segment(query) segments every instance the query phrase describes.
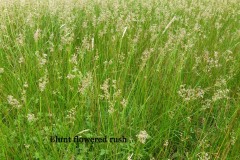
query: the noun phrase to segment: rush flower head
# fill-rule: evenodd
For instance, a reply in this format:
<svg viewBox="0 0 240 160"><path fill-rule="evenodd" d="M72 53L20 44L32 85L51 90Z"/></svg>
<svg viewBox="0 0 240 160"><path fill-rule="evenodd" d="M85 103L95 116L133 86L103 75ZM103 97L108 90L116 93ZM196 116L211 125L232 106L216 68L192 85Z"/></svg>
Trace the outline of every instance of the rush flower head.
<svg viewBox="0 0 240 160"><path fill-rule="evenodd" d="M73 64L78 64L78 55L77 54L73 54L70 60L68 61Z"/></svg>
<svg viewBox="0 0 240 160"><path fill-rule="evenodd" d="M41 30L39 29L38 28L34 34L34 39L36 43L38 41L41 34Z"/></svg>
<svg viewBox="0 0 240 160"><path fill-rule="evenodd" d="M68 123L74 124L74 122L76 119L76 113L77 111L76 110L77 106L76 106L73 108L66 112L68 112L68 113L66 117L68 119Z"/></svg>
<svg viewBox="0 0 240 160"><path fill-rule="evenodd" d="M23 56L21 56L18 61L20 65L21 64L25 62L25 60Z"/></svg>
<svg viewBox="0 0 240 160"><path fill-rule="evenodd" d="M47 54L44 53L40 54L39 51L36 51L35 55L36 55L40 68L44 66L47 62Z"/></svg>
<svg viewBox="0 0 240 160"><path fill-rule="evenodd" d="M23 86L24 88L28 88L28 83L26 81Z"/></svg>
<svg viewBox="0 0 240 160"><path fill-rule="evenodd" d="M45 75L39 79L39 81L38 85L41 92L43 92L45 89L48 82L48 78L47 75Z"/></svg>
<svg viewBox="0 0 240 160"><path fill-rule="evenodd" d="M32 122L36 120L35 115L33 114L28 114L27 116L27 120L30 122Z"/></svg>
<svg viewBox="0 0 240 160"><path fill-rule="evenodd" d="M89 71L83 78L81 81L81 83L79 83L78 91L82 94L84 94L87 89L91 86L93 80L92 75Z"/></svg>
<svg viewBox="0 0 240 160"><path fill-rule="evenodd" d="M4 72L4 68L0 68L0 74Z"/></svg>
<svg viewBox="0 0 240 160"><path fill-rule="evenodd" d="M185 83L184 85L182 85L180 86L180 90L178 92L179 96L183 98L183 100L187 102L193 100L200 99L198 98L203 98L205 93L204 89L202 89L199 87L196 88L186 87Z"/></svg>
<svg viewBox="0 0 240 160"><path fill-rule="evenodd" d="M29 149L28 148L31 146L28 144L24 144L25 148Z"/></svg>
<svg viewBox="0 0 240 160"><path fill-rule="evenodd" d="M146 131L144 130L142 131L140 131L140 133L136 135L136 136L141 143L145 144L146 140L150 137Z"/></svg>
<svg viewBox="0 0 240 160"><path fill-rule="evenodd" d="M127 105L128 101L124 98L123 98L121 102L120 102L124 109Z"/></svg>
<svg viewBox="0 0 240 160"><path fill-rule="evenodd" d="M16 108L20 108L22 106L19 101L12 96L13 95L8 95L7 100L10 105Z"/></svg>

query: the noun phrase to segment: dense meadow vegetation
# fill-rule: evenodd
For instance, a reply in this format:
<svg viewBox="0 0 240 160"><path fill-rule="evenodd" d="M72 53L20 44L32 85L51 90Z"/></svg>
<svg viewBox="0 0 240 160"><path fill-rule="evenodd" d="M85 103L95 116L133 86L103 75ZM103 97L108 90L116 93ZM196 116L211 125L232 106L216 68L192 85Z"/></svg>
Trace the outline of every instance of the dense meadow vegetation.
<svg viewBox="0 0 240 160"><path fill-rule="evenodd" d="M0 0L0 160L36 159L43 160L91 160L96 159L105 160L209 160L213 159L226 160L240 160L240 2L235 0L137 0ZM119 138L117 142L88 142L78 143L72 141L74 136L87 140L92 140L86 138ZM53 142L52 136L63 138L68 137L73 138L71 142Z"/></svg>

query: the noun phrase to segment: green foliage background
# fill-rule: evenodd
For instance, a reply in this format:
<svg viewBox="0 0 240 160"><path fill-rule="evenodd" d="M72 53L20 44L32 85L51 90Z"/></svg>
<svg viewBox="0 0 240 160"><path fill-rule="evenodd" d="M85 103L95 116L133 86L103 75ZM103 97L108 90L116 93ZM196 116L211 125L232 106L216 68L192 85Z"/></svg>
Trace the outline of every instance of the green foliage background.
<svg viewBox="0 0 240 160"><path fill-rule="evenodd" d="M194 1L186 0L176 1L158 0L142 1L125 1L119 0L113 1L55 0L43 0L9 1L0 0L0 145L0 159L131 159L205 159L225 159L234 160L240 159L239 121L240 115L240 56L239 52L240 32L240 4L233 0L223 1ZM128 138L128 143L80 144L78 150L75 143L50 143L50 136L73 137L83 130L88 130L80 135L86 137L119 137L124 136ZM142 131L147 131L146 142L142 144L138 137Z"/></svg>

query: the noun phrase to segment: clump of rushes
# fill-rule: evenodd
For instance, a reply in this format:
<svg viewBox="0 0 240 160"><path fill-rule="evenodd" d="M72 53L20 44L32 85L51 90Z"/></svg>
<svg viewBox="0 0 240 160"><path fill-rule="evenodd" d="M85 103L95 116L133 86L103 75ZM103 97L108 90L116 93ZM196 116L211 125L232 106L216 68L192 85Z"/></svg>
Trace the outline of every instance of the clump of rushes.
<svg viewBox="0 0 240 160"><path fill-rule="evenodd" d="M149 159L153 160L164 159L239 159L240 137L239 105L240 101L240 59L239 4L237 0L230 0L226 1L218 0L212 1L204 0L192 2L188 0L175 1L163 0L150 0L146 1L136 0L40 0L0 0L0 123L0 159L107 159L118 160ZM90 140L94 138L106 139L107 142L82 143L50 142L58 137L60 141L65 138L73 140L74 136L79 136L78 140Z"/></svg>

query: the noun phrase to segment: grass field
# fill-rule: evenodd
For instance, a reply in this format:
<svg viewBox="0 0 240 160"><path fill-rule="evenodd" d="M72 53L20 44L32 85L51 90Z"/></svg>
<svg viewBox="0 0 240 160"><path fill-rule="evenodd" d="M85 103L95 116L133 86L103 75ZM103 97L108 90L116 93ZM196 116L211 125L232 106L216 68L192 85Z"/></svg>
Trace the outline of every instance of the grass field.
<svg viewBox="0 0 240 160"><path fill-rule="evenodd" d="M216 160L240 160L240 4L238 0L161 0L34 0L0 0L0 156L0 160L21 160L25 159L54 160L109 160ZM81 142L74 142L78 137Z"/></svg>

